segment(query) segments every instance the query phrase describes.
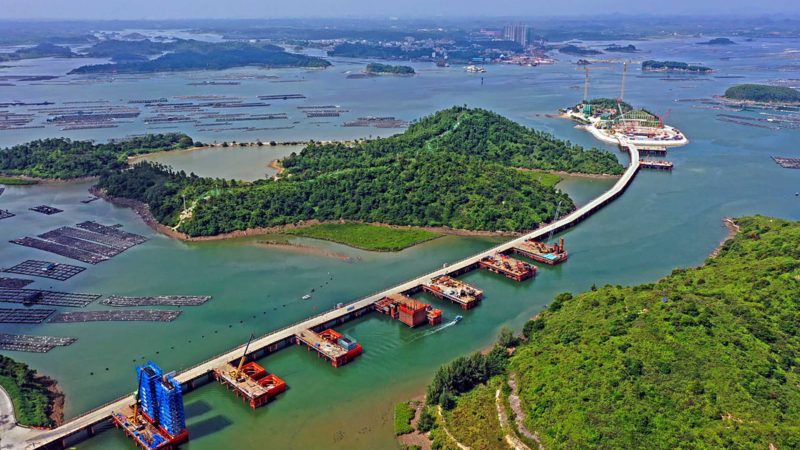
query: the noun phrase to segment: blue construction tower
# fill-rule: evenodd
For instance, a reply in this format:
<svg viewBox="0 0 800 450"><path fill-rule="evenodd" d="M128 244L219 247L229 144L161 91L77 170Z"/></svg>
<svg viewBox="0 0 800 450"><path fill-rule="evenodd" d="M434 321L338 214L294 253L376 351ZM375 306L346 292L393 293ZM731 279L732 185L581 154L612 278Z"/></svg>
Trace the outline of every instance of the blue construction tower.
<svg viewBox="0 0 800 450"><path fill-rule="evenodd" d="M159 424L163 428L170 434L174 436L178 435L186 429L186 425L181 384L173 378L172 374L167 374L160 379L156 385L156 390L158 402L159 420Z"/></svg>
<svg viewBox="0 0 800 450"><path fill-rule="evenodd" d="M157 393L157 386L162 375L162 371L155 363L148 361L146 365L137 367L138 385L138 395L140 405L143 411L149 418L155 422L159 421L159 413Z"/></svg>

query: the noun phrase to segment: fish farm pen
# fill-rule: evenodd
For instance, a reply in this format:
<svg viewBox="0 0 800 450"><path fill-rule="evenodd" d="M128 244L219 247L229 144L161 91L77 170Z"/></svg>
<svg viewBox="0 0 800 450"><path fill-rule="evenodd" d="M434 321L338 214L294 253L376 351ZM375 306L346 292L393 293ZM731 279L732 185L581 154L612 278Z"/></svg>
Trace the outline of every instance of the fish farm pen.
<svg viewBox="0 0 800 450"><path fill-rule="evenodd" d="M54 279L60 281L64 281L84 271L84 267L62 264L39 260L27 260L10 268L2 270L3 272ZM4 287L25 287L23 286L1 286Z"/></svg>
<svg viewBox="0 0 800 450"><path fill-rule="evenodd" d="M277 95L261 95L257 97L261 100L287 100L300 99L304 99L307 97L302 94L279 94Z"/></svg>
<svg viewBox="0 0 800 450"><path fill-rule="evenodd" d="M29 209L29 210L43 214L47 215L51 215L63 212L63 210L53 207L45 205L42 205L30 208Z"/></svg>
<svg viewBox="0 0 800 450"><path fill-rule="evenodd" d="M134 297L115 296L115 295L103 300L99 303L106 305L118 307L139 306L195 306L204 304L212 298L211 296L156 296Z"/></svg>
<svg viewBox="0 0 800 450"><path fill-rule="evenodd" d="M68 293L44 290L26 289L0 288L0 302L25 304L26 305L42 305L64 307L84 307L101 297L96 294Z"/></svg>
<svg viewBox="0 0 800 450"><path fill-rule="evenodd" d="M22 279L16 278L0 277L0 288L4 288L19 289L23 288L32 283L35 280Z"/></svg>
<svg viewBox="0 0 800 450"><path fill-rule="evenodd" d="M10 212L9 210L4 210L0 209L0 220L10 218L15 216L15 214Z"/></svg>
<svg viewBox="0 0 800 450"><path fill-rule="evenodd" d="M42 322L55 312L55 309L35 309L27 308L23 309L17 308L0 308L0 323L23 324L37 324Z"/></svg>
<svg viewBox="0 0 800 450"><path fill-rule="evenodd" d="M68 346L78 340L76 338L43 336L23 335L0 333L0 350L13 351L19 351L39 353L45 353L59 346Z"/></svg>
<svg viewBox="0 0 800 450"><path fill-rule="evenodd" d="M181 313L181 311L145 310L113 310L109 311L87 311L58 313L49 320L49 323L73 323L86 322L109 321L138 321L169 322L174 321Z"/></svg>
<svg viewBox="0 0 800 450"><path fill-rule="evenodd" d="M796 169L800 169L800 158L794 158L782 157L772 156L772 159L783 168Z"/></svg>
<svg viewBox="0 0 800 450"><path fill-rule="evenodd" d="M38 249L90 264L96 264L106 261L127 249L147 241L146 237L124 231L111 227L88 221L76 225L79 228L63 227L38 235L38 238L26 237L9 241L15 244Z"/></svg>

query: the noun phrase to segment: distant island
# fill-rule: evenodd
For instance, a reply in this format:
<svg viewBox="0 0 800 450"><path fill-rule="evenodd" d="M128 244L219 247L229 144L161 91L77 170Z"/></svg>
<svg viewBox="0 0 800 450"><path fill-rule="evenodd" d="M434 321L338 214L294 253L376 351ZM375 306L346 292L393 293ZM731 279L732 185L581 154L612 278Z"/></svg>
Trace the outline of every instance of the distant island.
<svg viewBox="0 0 800 450"><path fill-rule="evenodd" d="M72 52L69 47L55 45L48 43L43 43L32 47L22 48L10 53L0 53L0 62L14 61L28 59L32 59L49 57L66 58L71 58L80 56Z"/></svg>
<svg viewBox="0 0 800 450"><path fill-rule="evenodd" d="M89 141L75 141L64 138L52 138L33 141L0 150L0 175L5 176L63 180L99 176L110 171L125 169L128 165L127 158L134 155L191 147L200 144L195 142L188 135L177 133L169 133L140 136L125 140L99 144Z"/></svg>
<svg viewBox="0 0 800 450"><path fill-rule="evenodd" d="M370 63L365 67L365 72L369 74L382 74L405 75L411 75L415 74L415 70L412 67L403 65L391 65L376 63Z"/></svg>
<svg viewBox="0 0 800 450"><path fill-rule="evenodd" d="M168 72L196 70L221 70L235 67L254 66L273 68L296 67L326 67L330 65L328 61L321 58L286 52L283 48L268 44L233 42L213 43L197 41L182 41L166 44L141 41L134 43L116 40L114 44L97 45L88 52L92 56L107 55L119 63L80 66L68 73L73 74L136 73ZM165 44L171 51L153 59L148 59L144 56L158 49L162 49Z"/></svg>
<svg viewBox="0 0 800 450"><path fill-rule="evenodd" d="M703 42L699 42L696 44L701 45L733 45L737 44L733 41L727 38L715 38L708 41Z"/></svg>
<svg viewBox="0 0 800 450"><path fill-rule="evenodd" d="M555 218L556 206L561 203L561 214L574 209L572 199L554 187L557 177L536 171L560 171L618 175L624 170L613 154L601 150L584 148L555 138L547 133L527 128L486 110L454 107L416 121L406 132L387 138L347 145L342 143L310 144L300 152L281 160L284 171L277 180L265 179L249 183L218 180L187 175L156 164L141 163L128 170L120 170L103 176L97 186L109 196L131 199L146 203L157 221L189 236L210 236L237 231L284 226L305 221L347 221L410 226L447 227L458 229L514 232L531 229Z"/></svg>
<svg viewBox="0 0 800 450"><path fill-rule="evenodd" d="M800 91L789 87L764 85L758 84L742 84L730 87L725 91L724 98L731 100L738 100L762 103L800 103Z"/></svg>
<svg viewBox="0 0 800 450"><path fill-rule="evenodd" d="M616 45L618 44L613 44L603 49L607 52L628 53L635 53L640 51L634 45L630 44L626 46Z"/></svg>
<svg viewBox="0 0 800 450"><path fill-rule="evenodd" d="M713 69L709 67L689 64L684 62L647 60L647 61L642 62L642 72L675 72L704 73L709 73L713 72Z"/></svg>
<svg viewBox="0 0 800 450"><path fill-rule="evenodd" d="M502 329L492 350L458 358L435 371L416 427L438 448L448 448L453 439L470 448L506 449L504 435L518 437L532 449L659 449L694 448L781 449L796 448L800 431L800 398L796 356L800 350L797 335L797 279L800 275L797 251L800 246L800 223L767 217L744 217L728 224L736 234L700 267L678 268L661 280L636 286L599 286L577 296L567 292L557 295L542 312L524 326L522 336L515 336L510 329ZM503 426L497 412L503 409L512 417Z"/></svg>
<svg viewBox="0 0 800 450"><path fill-rule="evenodd" d="M590 49L581 47L574 45L568 45L557 49L561 53L577 56L592 56L601 54L604 52L594 49Z"/></svg>

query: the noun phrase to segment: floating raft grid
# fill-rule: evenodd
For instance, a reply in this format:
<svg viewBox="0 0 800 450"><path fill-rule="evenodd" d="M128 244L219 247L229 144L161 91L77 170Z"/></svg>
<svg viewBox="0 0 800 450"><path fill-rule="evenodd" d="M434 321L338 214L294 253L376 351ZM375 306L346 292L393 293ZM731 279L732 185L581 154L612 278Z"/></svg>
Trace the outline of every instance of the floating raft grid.
<svg viewBox="0 0 800 450"><path fill-rule="evenodd" d="M774 161L782 167L785 168L796 169L800 169L800 158L793 158L785 157L771 156Z"/></svg>
<svg viewBox="0 0 800 450"><path fill-rule="evenodd" d="M114 227L102 225L92 221L87 221L77 224L77 227L86 230L105 235L114 237L121 240L130 242L136 245L146 242L148 240L146 237L132 233L126 232Z"/></svg>
<svg viewBox="0 0 800 450"><path fill-rule="evenodd" d="M170 322L175 320L180 315L181 311L147 310L113 310L109 311L86 311L58 313L49 320L50 323L71 323L84 322L107 321L141 321Z"/></svg>
<svg viewBox="0 0 800 450"><path fill-rule="evenodd" d="M0 288L5 288L20 289L32 283L35 280L22 279L16 278L0 277Z"/></svg>
<svg viewBox="0 0 800 450"><path fill-rule="evenodd" d="M82 229L67 227L62 227L52 231L54 232L58 232L60 235L97 243L120 250L125 250L135 245L125 240Z"/></svg>
<svg viewBox="0 0 800 450"><path fill-rule="evenodd" d="M86 263L95 264L102 262L109 259L108 257L88 252L83 250L52 242L29 237L19 238L9 242L19 245L45 251Z"/></svg>
<svg viewBox="0 0 800 450"><path fill-rule="evenodd" d="M27 260L8 269L4 269L3 272L54 279L60 281L64 281L84 271L84 267L55 263L39 260ZM1 286L4 287L23 287L25 286Z"/></svg>
<svg viewBox="0 0 800 450"><path fill-rule="evenodd" d="M35 309L27 308L23 309L19 308L0 308L0 323L29 324L37 324L42 322L55 312L55 309Z"/></svg>
<svg viewBox="0 0 800 450"><path fill-rule="evenodd" d="M53 207L45 205L40 205L35 207L29 208L32 211L47 215L52 215L63 212L63 210Z"/></svg>
<svg viewBox="0 0 800 450"><path fill-rule="evenodd" d="M47 352L58 346L68 346L75 342L77 338L24 335L20 335L0 333L0 350L15 351L21 351L41 353Z"/></svg>
<svg viewBox="0 0 800 450"><path fill-rule="evenodd" d="M0 288L0 302L13 303L69 307L84 307L101 296L94 294L70 293L31 289L22 289Z"/></svg>
<svg viewBox="0 0 800 450"><path fill-rule="evenodd" d="M203 304L212 298L211 296L163 296L141 297L129 297L112 295L100 302L101 304L118 307L139 306L195 306Z"/></svg>
<svg viewBox="0 0 800 450"><path fill-rule="evenodd" d="M110 258L119 254L122 250L108 246L99 243L76 238L65 235L59 230L54 230L38 235L38 237L46 240L87 252L96 254Z"/></svg>

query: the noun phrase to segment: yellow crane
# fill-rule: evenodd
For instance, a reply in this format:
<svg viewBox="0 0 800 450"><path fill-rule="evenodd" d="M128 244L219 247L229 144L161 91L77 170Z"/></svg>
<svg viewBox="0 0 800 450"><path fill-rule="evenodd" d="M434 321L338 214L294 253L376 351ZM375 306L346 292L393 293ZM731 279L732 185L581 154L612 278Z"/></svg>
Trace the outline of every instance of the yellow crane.
<svg viewBox="0 0 800 450"><path fill-rule="evenodd" d="M254 338L254 334L251 334L251 335L245 347L242 357L241 357L237 368L232 375L235 380L238 380L240 373L245 361L248 349L250 344Z"/></svg>

